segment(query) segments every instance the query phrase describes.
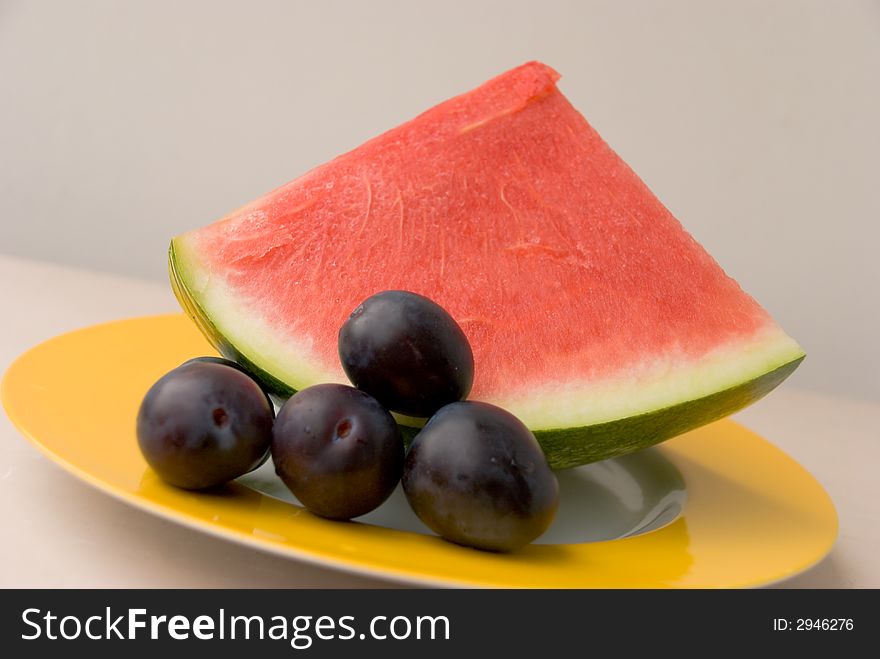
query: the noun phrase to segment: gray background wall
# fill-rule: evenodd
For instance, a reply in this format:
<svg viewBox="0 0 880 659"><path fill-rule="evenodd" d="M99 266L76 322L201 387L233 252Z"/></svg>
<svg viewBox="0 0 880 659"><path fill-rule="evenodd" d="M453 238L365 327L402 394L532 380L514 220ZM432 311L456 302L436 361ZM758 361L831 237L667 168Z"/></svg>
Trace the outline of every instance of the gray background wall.
<svg viewBox="0 0 880 659"><path fill-rule="evenodd" d="M541 59L562 72L561 89L730 273L771 311L810 354L791 384L863 398L880 399L880 299L878 161L880 141L880 3L863 0L577 2L573 1L295 2L31 2L0 0L0 252L165 281L165 248L171 235L203 224L440 101L527 59Z"/></svg>

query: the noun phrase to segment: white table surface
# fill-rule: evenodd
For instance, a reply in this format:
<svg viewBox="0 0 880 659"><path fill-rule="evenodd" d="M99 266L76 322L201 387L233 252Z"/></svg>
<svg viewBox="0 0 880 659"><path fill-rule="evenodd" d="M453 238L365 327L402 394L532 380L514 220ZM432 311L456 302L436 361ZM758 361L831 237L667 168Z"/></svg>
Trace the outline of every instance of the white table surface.
<svg viewBox="0 0 880 659"><path fill-rule="evenodd" d="M391 582L356 576L266 554L193 531L127 506L81 482L47 460L20 436L3 413L0 417L0 517L4 527L0 544L0 587L384 587L398 585ZM880 488L876 472L880 462L880 404L803 391L787 383L765 400L736 416L738 420L785 450L816 476L833 498L840 518L840 536L831 554L816 567L782 584L789 587L880 587ZM4 312L0 330L0 371L4 371L19 353L59 333L104 321L179 310L169 288L155 283L0 256L0 307Z"/></svg>

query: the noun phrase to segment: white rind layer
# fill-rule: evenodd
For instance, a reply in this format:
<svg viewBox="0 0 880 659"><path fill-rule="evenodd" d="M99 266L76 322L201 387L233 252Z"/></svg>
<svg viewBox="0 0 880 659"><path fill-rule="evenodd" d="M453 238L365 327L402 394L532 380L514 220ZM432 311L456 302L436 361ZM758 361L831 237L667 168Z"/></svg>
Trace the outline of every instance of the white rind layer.
<svg viewBox="0 0 880 659"><path fill-rule="evenodd" d="M534 431L587 426L651 412L710 395L755 379L804 355L802 348L771 320L767 326L750 338L723 345L697 359L684 356L683 352L671 352L651 362L643 362L611 379L579 382L549 382L530 388L515 395L487 400L512 412ZM322 368L309 341L305 338L281 337L260 317L250 312L249 301L202 267L184 238L174 240L177 269L190 294L221 335L257 367L297 390L322 382L347 382L341 369Z"/></svg>

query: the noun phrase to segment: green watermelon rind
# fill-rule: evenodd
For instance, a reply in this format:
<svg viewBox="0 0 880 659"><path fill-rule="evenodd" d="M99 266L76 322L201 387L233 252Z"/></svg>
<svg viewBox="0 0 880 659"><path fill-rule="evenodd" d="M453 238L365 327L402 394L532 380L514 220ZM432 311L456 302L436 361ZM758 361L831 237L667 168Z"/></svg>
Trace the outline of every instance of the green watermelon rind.
<svg viewBox="0 0 880 659"><path fill-rule="evenodd" d="M790 375L805 357L801 351L783 364L776 364L763 373L718 391L646 412L588 425L532 429L552 468L562 469L607 459L653 445L731 414L762 398ZM169 249L169 271L172 288L181 306L221 354L240 363L252 373L270 393L282 399L293 395L297 389L269 372L241 347L234 344L209 316L187 283L191 276L189 269L178 254L173 240ZM404 422L399 425L407 445L420 429Z"/></svg>
<svg viewBox="0 0 880 659"><path fill-rule="evenodd" d="M294 388L267 372L231 343L209 318L185 282L181 270L181 264L177 256L174 240L169 248L168 268L173 293L186 314L191 318L207 339L223 356L240 364L250 372L271 395L281 398L288 398L297 392Z"/></svg>
<svg viewBox="0 0 880 659"><path fill-rule="evenodd" d="M805 358L801 356L758 377L727 389L667 407L613 421L586 426L533 431L554 469L562 469L622 455L653 445L725 417L748 406L766 395L788 377Z"/></svg>

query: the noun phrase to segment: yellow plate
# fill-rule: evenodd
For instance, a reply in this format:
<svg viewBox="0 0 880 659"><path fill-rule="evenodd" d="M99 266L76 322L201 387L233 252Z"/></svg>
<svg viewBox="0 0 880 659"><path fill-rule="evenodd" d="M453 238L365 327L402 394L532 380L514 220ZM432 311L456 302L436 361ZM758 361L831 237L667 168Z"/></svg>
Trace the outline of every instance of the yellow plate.
<svg viewBox="0 0 880 659"><path fill-rule="evenodd" d="M530 546L511 555L495 555L453 545L436 537L360 523L323 521L297 506L235 483L213 494L192 493L166 486L148 469L137 448L134 430L136 412L146 390L163 374L191 356L214 353L190 321L180 314L125 320L91 327L57 337L26 352L7 370L2 385L2 399L11 420L46 455L79 478L128 503L190 527L268 551L328 566L420 584L514 587L743 587L772 583L809 568L829 552L837 533L837 516L828 495L811 475L776 447L728 419L668 441L661 448L662 455L680 472L688 492L683 514L671 524L642 535L601 542Z"/></svg>

